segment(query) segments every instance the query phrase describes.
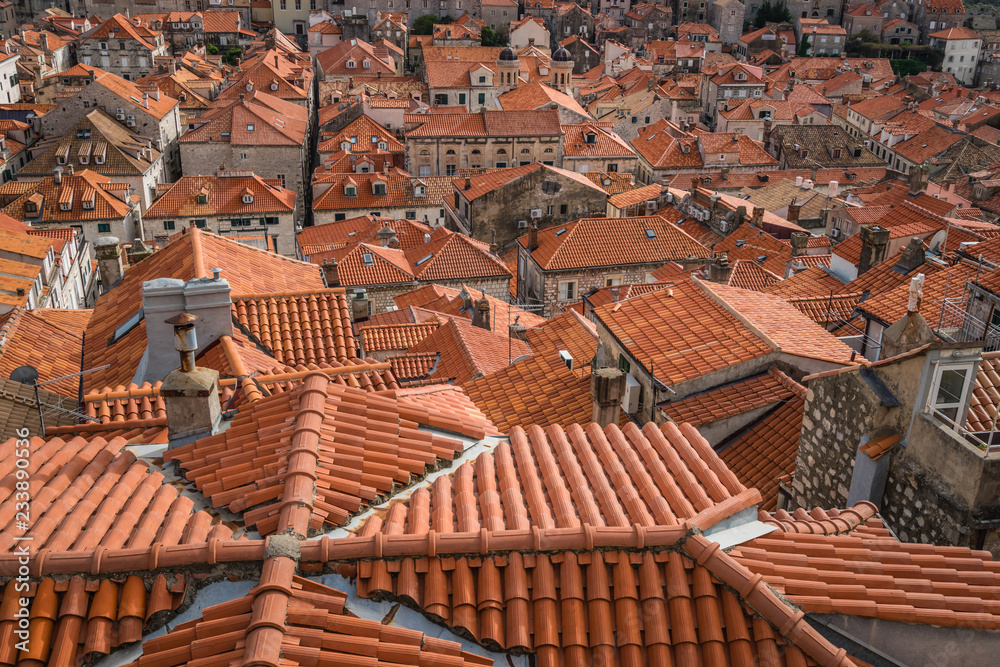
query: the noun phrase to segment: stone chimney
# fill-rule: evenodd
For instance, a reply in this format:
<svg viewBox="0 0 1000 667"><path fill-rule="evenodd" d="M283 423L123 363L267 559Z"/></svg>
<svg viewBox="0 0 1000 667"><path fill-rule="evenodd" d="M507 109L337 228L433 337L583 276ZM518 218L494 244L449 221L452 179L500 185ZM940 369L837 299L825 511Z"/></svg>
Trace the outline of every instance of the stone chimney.
<svg viewBox="0 0 1000 667"><path fill-rule="evenodd" d="M710 282L724 284L728 284L732 273L732 267L728 260L728 253L721 253L713 260L709 260L708 266L707 277Z"/></svg>
<svg viewBox="0 0 1000 667"><path fill-rule="evenodd" d="M764 208L755 206L752 211L751 224L758 227L762 225L764 210Z"/></svg>
<svg viewBox="0 0 1000 667"><path fill-rule="evenodd" d="M787 213L785 218L790 222L797 223L799 219L801 209L801 205L793 203L789 204Z"/></svg>
<svg viewBox="0 0 1000 667"><path fill-rule="evenodd" d="M381 228L377 233L377 237L381 247L392 248L399 248L399 242L396 231L387 225Z"/></svg>
<svg viewBox="0 0 1000 667"><path fill-rule="evenodd" d="M475 302L475 309L472 322L472 325L486 330L491 330L490 304L488 300L485 296Z"/></svg>
<svg viewBox="0 0 1000 667"><path fill-rule="evenodd" d="M906 273L918 268L924 264L926 259L926 255L923 241L918 238L912 238L901 254L900 258L894 266L904 269Z"/></svg>
<svg viewBox="0 0 1000 667"><path fill-rule="evenodd" d="M99 238L95 241L94 246L98 264L99 276L105 293L121 281L124 274L124 268L122 260L119 238L109 236Z"/></svg>
<svg viewBox="0 0 1000 667"><path fill-rule="evenodd" d="M616 368L607 367L596 370L591 376L591 392L593 401L592 414L592 421L604 428L611 424L619 424L621 401L624 395L626 375L624 371Z"/></svg>
<svg viewBox="0 0 1000 667"><path fill-rule="evenodd" d="M880 358L886 358L899 355L929 343L938 341L937 337L919 311L920 304L923 294L924 274L920 273L910 280L910 295L907 314L901 318L883 332L881 353Z"/></svg>
<svg viewBox="0 0 1000 667"><path fill-rule="evenodd" d="M514 322L509 325L509 335L511 338L523 341L527 341L527 327L519 322L520 315L516 315Z"/></svg>
<svg viewBox="0 0 1000 667"><path fill-rule="evenodd" d="M195 352L195 356L224 335L232 335L233 330L231 308L230 284L221 275L221 270L215 269L212 277L194 279L186 281L168 278L160 278L143 283L142 304L145 316L147 342L146 351L140 363L136 378L138 385L147 380L152 384L164 378L177 367L177 359L170 343L173 337L173 326L164 321L185 312L199 318L199 345Z"/></svg>
<svg viewBox="0 0 1000 667"><path fill-rule="evenodd" d="M930 166L925 164L924 165L916 166L912 169L909 175L909 194L915 196L926 189L929 181Z"/></svg>
<svg viewBox="0 0 1000 667"><path fill-rule="evenodd" d="M172 371L165 378L160 388L160 394L164 400L167 420L169 444L168 449L189 443L200 436L215 433L221 420L221 410L218 392L219 373L215 369L195 367L196 352L199 348L194 325L201 319L189 313L182 312L164 321L172 330L174 349L180 353L180 368ZM147 329L151 323L147 320Z"/></svg>
<svg viewBox="0 0 1000 667"><path fill-rule="evenodd" d="M862 245L858 269L859 276L880 263L885 259L889 238L889 231L878 225L867 225L861 227L860 234Z"/></svg>
<svg viewBox="0 0 1000 667"><path fill-rule="evenodd" d="M321 275L327 288L340 287L338 264L332 257L322 262L321 269Z"/></svg>
<svg viewBox="0 0 1000 667"><path fill-rule="evenodd" d="M806 254L810 235L805 232L792 232L790 240L792 248L791 254L794 257Z"/></svg>
<svg viewBox="0 0 1000 667"><path fill-rule="evenodd" d="M538 248L538 230L537 223L532 222L528 233L527 248L529 252L533 252L534 250Z"/></svg>
<svg viewBox="0 0 1000 667"><path fill-rule="evenodd" d="M135 239L133 242L128 254L129 262L130 266L134 266L146 258L153 254L153 250L140 239Z"/></svg>

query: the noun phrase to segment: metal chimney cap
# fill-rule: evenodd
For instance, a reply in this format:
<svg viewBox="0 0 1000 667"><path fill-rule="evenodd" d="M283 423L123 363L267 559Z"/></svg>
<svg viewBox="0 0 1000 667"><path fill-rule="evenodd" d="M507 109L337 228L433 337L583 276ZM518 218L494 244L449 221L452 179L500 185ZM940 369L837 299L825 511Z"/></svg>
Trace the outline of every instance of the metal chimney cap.
<svg viewBox="0 0 1000 667"><path fill-rule="evenodd" d="M164 321L165 323L178 326L193 324L201 319L199 317L188 313L181 313Z"/></svg>

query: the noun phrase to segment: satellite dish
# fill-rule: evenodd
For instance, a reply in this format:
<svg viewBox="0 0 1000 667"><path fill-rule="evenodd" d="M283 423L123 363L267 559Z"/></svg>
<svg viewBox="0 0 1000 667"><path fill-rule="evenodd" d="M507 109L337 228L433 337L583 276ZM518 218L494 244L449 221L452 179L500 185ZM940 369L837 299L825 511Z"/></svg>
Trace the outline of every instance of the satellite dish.
<svg viewBox="0 0 1000 667"><path fill-rule="evenodd" d="M11 380L19 382L23 384L34 385L37 383L39 376L37 369L29 365L25 365L17 368L11 373L10 378Z"/></svg>

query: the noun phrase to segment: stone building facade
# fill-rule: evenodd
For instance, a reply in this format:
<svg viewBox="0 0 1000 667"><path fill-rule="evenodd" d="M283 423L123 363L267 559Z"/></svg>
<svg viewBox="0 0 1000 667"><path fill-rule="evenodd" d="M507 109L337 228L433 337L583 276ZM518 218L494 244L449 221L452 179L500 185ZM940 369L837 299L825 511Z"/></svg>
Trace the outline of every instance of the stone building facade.
<svg viewBox="0 0 1000 667"><path fill-rule="evenodd" d="M466 185L456 184L453 200L445 199L448 228L467 234L480 241L496 243L501 249L508 246L519 236L526 233L530 224L546 227L586 217L603 214L606 209L607 193L584 176L560 169L537 164L510 170L509 175L501 172L466 178ZM491 182L501 178L506 179L499 183Z"/></svg>
<svg viewBox="0 0 1000 667"><path fill-rule="evenodd" d="M718 32L723 45L735 45L742 34L745 17L745 6L738 0L716 0L712 4L710 11L710 18L709 22Z"/></svg>
<svg viewBox="0 0 1000 667"><path fill-rule="evenodd" d="M843 507L867 499L879 506L882 518L901 540L972 547L1000 553L1000 535L994 519L1000 509L1000 453L987 454L926 408L936 408L941 375L950 369L965 373L962 397L953 414L964 424L972 387L980 362L981 343L950 344L934 343L916 353L899 355L867 369L853 368L805 379L808 390L794 478L786 492L793 507ZM868 443L880 444L877 450L869 447Z"/></svg>
<svg viewBox="0 0 1000 667"><path fill-rule="evenodd" d="M554 110L520 112L486 111L480 114L430 114L418 124L410 123L405 137L407 171L420 178L456 174L459 169L480 168L505 168L539 162L562 166L564 153L562 132L558 112Z"/></svg>
<svg viewBox="0 0 1000 667"><path fill-rule="evenodd" d="M120 15L116 15L80 38L76 52L78 62L99 68L133 82L155 70L154 57L169 55L169 45L160 30L152 30L132 24L130 20Z"/></svg>
<svg viewBox="0 0 1000 667"><path fill-rule="evenodd" d="M178 141L181 134L180 109L178 101L161 94L154 85L147 91L108 72L95 77L92 73L73 77L73 85L80 85L80 90L74 96L60 101L58 112L46 114L41 121L42 134L49 136L61 135L71 131L88 114L95 108L99 108L119 120L124 121L130 130L150 140L155 148L164 155L165 178L170 181L181 174L181 162Z"/></svg>

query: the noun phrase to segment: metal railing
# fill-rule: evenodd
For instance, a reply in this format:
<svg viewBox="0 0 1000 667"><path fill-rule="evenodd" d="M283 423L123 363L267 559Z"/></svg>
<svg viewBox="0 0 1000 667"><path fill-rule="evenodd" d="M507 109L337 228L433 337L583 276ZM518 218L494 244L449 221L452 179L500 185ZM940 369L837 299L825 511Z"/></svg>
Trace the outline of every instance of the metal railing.
<svg viewBox="0 0 1000 667"><path fill-rule="evenodd" d="M959 342L982 341L984 345L984 351L992 351L1000 349L1000 327L977 318L968 311L966 305L969 301L969 296L967 292L963 298L945 298L940 301L940 310L937 326L937 333L953 341Z"/></svg>
<svg viewBox="0 0 1000 667"><path fill-rule="evenodd" d="M929 417L939 422L944 426L951 429L960 437L980 450L986 455L1000 454L1000 434L997 430L997 415L995 414L989 431L971 431L966 427L957 423L937 409L929 406L924 410Z"/></svg>

